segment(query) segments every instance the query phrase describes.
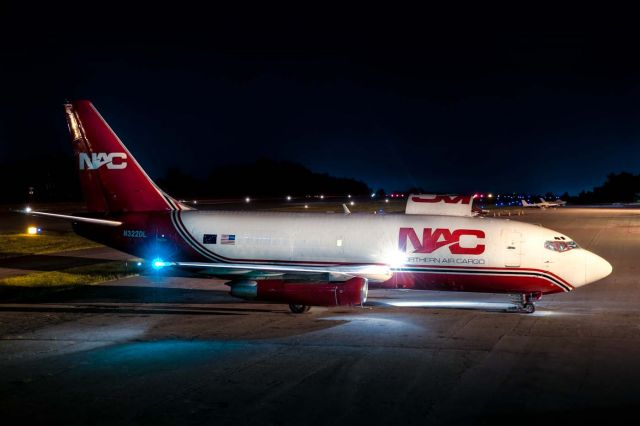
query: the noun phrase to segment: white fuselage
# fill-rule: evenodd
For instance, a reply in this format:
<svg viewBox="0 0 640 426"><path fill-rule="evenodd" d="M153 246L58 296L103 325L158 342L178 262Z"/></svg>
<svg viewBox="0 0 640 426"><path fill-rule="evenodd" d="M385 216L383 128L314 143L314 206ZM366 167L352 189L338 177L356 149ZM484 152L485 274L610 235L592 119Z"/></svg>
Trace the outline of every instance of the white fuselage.
<svg viewBox="0 0 640 426"><path fill-rule="evenodd" d="M406 273L428 273L493 276L528 273L530 280L545 272L560 279L561 283L553 284L562 292L601 279L611 272L611 266L602 258L586 250L579 248L558 252L545 247L545 242L571 241L568 237L558 232L542 227L510 220L472 217L410 215L332 214L188 211L183 211L176 214L191 237L191 246L206 259L215 262L328 265L353 264L371 264L390 265L396 275ZM215 244L209 239L204 235L216 235Z"/></svg>

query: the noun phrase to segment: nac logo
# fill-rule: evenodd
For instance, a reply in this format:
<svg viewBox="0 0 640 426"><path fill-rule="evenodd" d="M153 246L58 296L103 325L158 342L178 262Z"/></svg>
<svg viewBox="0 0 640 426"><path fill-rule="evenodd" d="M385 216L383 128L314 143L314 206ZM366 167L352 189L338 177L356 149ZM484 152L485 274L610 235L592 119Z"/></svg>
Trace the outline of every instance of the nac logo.
<svg viewBox="0 0 640 426"><path fill-rule="evenodd" d="M80 170L94 170L104 166L108 169L122 169L126 168L127 164L126 160L128 156L124 153L92 153L90 157L88 153L79 153L79 166Z"/></svg>
<svg viewBox="0 0 640 426"><path fill-rule="evenodd" d="M471 202L472 196L448 195L434 195L433 198L426 198L423 196L415 196L411 198L412 201L418 203L436 203L443 202L446 204L470 204Z"/></svg>
<svg viewBox="0 0 640 426"><path fill-rule="evenodd" d="M399 233L399 250L403 252L407 252L407 242L410 242L414 249L412 253L431 253L443 247L447 246L451 254L477 255L482 254L485 250L485 245L479 243L483 242L485 235L484 231L480 230L462 229L452 230L441 228L423 228L422 242L413 228L400 228ZM462 237L464 237L464 241L460 242Z"/></svg>

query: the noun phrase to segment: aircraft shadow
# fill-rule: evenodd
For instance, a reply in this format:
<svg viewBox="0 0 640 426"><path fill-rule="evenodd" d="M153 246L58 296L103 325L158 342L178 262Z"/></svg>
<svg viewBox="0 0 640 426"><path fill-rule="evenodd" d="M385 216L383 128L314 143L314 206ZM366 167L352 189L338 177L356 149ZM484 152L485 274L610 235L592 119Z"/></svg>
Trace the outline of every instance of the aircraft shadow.
<svg viewBox="0 0 640 426"><path fill-rule="evenodd" d="M13 253L2 253L8 256L0 259L0 268L6 268L22 270L49 271L53 271L66 269L76 267L92 265L110 262L114 262L114 260L108 259L77 257L55 255L39 254L28 254L28 255Z"/></svg>
<svg viewBox="0 0 640 426"><path fill-rule="evenodd" d="M0 306L0 311L28 311L35 312L51 310L56 312L93 313L103 313L107 312L142 314L191 314L195 315L220 314L238 315L244 312L273 312L275 309L248 308L224 306L219 305L242 304L240 300L232 299L224 292L212 290L150 287L101 285L99 286L83 286L64 289L53 289L45 287L32 287L28 288L10 287L0 287L0 303L9 303L13 306ZM52 304L75 305L71 307L67 306L20 306L21 305ZM128 306L117 306L124 304L140 304L140 308ZM151 304L164 304L173 306L150 307Z"/></svg>
<svg viewBox="0 0 640 426"><path fill-rule="evenodd" d="M168 309L164 308L160 309L146 309L126 308L110 306L91 306L87 307L81 306L75 307L46 305L48 306L0 306L0 312L44 313L70 313L93 314L101 314L110 313L114 314L153 315L214 315L225 316L246 315L246 309L240 310L237 309L231 310L227 308L190 309ZM254 313L257 310L249 310Z"/></svg>

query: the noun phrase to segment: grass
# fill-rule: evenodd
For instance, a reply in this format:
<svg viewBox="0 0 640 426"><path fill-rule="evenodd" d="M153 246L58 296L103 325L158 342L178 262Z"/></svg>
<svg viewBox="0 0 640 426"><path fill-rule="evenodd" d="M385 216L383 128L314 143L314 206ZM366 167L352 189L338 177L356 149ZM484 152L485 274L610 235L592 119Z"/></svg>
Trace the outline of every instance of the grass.
<svg viewBox="0 0 640 426"><path fill-rule="evenodd" d="M17 287L60 288L89 285L134 275L140 272L134 262L114 261L106 261L100 263L70 268L58 271L34 272L22 275L4 278L0 279L0 287ZM101 245L79 236L71 232L50 232L38 235L30 235L21 233L7 234L0 234L0 260L24 255L35 255L89 248L101 247Z"/></svg>
<svg viewBox="0 0 640 426"><path fill-rule="evenodd" d="M40 254L89 248L100 247L101 245L79 236L74 233L47 233L39 235L29 235L22 232L17 234L0 234L0 259L13 257L30 254Z"/></svg>
<svg viewBox="0 0 640 426"><path fill-rule="evenodd" d="M21 287L68 287L82 285L88 285L135 275L140 272L135 262L113 261L71 268L61 271L56 271L38 272L12 277L4 278L0 279L0 286Z"/></svg>

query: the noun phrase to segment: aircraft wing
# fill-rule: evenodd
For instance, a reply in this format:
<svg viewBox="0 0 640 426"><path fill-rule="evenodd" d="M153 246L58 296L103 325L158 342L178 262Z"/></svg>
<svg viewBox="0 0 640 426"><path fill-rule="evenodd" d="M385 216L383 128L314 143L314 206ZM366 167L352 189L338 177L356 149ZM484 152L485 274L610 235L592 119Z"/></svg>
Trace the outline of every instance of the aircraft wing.
<svg viewBox="0 0 640 426"><path fill-rule="evenodd" d="M386 265L373 265L369 264L361 265L331 266L301 266L281 265L259 264L235 263L182 262L159 262L154 263L154 267L161 267L170 266L182 268L207 269L221 273L228 273L239 274L248 273L256 271L261 272L269 272L277 274L329 274L343 276L347 278L356 277L361 277L369 279L373 281L385 281L390 278L393 274L390 267Z"/></svg>

